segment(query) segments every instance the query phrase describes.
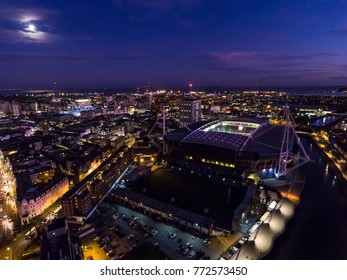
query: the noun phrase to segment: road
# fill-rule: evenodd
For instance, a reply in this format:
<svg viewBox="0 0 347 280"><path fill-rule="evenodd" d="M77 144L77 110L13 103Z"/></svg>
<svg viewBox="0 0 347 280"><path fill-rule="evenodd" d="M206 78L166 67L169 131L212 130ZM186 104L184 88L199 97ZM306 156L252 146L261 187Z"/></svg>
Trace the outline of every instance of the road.
<svg viewBox="0 0 347 280"><path fill-rule="evenodd" d="M0 151L0 244L10 241L13 237L13 231L14 229L13 220L17 218L17 210L15 202L15 194L16 192L15 187L15 183L11 165L10 165L8 160L3 155Z"/></svg>

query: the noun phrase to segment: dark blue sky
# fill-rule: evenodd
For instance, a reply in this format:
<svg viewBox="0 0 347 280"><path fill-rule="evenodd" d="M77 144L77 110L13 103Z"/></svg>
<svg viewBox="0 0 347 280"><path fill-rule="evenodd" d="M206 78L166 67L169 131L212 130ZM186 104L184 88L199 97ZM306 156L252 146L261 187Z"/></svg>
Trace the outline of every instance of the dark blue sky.
<svg viewBox="0 0 347 280"><path fill-rule="evenodd" d="M192 82L195 86L212 85L237 86L323 86L347 84L347 1L343 0L209 0L93 0L32 1L0 0L0 87L51 86L55 81L60 87L73 86L142 86L149 81L156 86L180 86Z"/></svg>

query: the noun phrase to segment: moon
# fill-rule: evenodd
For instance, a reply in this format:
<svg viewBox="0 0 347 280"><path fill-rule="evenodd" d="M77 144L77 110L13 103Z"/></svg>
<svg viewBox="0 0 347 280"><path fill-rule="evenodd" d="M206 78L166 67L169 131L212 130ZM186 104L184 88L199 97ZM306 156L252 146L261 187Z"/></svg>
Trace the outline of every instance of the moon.
<svg viewBox="0 0 347 280"><path fill-rule="evenodd" d="M29 24L28 27L28 31L33 32L37 31L36 30L36 26L33 24Z"/></svg>

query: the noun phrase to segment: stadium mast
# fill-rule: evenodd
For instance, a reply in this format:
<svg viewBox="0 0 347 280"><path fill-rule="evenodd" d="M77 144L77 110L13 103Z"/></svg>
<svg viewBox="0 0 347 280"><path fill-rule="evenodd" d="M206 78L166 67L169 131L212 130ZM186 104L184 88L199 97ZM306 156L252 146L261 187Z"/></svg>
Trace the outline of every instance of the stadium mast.
<svg viewBox="0 0 347 280"><path fill-rule="evenodd" d="M277 118L274 123L285 127L282 141L281 148L278 165L275 175L278 178L287 174L291 171L310 161L310 159L303 146L300 139L295 130L296 125L294 119L291 114L288 104L286 104L283 110L283 115L282 119ZM290 146L291 132L299 148L297 155L290 152ZM288 167L288 163L292 163L290 167Z"/></svg>

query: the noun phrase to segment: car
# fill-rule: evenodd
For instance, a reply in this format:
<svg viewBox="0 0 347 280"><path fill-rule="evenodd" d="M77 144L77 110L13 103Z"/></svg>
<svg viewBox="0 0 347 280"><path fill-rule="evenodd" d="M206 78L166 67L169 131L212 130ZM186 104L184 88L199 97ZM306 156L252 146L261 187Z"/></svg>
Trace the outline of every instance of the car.
<svg viewBox="0 0 347 280"><path fill-rule="evenodd" d="M113 252L106 254L110 257L114 257L115 256L115 252L111 251Z"/></svg>
<svg viewBox="0 0 347 280"><path fill-rule="evenodd" d="M151 235L147 232L144 234L144 238L150 237L148 236Z"/></svg>
<svg viewBox="0 0 347 280"><path fill-rule="evenodd" d="M156 247L159 247L159 243L157 242L152 244Z"/></svg>
<svg viewBox="0 0 347 280"><path fill-rule="evenodd" d="M192 234L191 238L194 239L197 237L193 235Z"/></svg>
<svg viewBox="0 0 347 280"><path fill-rule="evenodd" d="M121 218L121 219L125 221L129 220L129 217L124 214L123 214Z"/></svg>
<svg viewBox="0 0 347 280"><path fill-rule="evenodd" d="M177 243L181 243L182 241L182 239L180 237L177 241Z"/></svg>
<svg viewBox="0 0 347 280"><path fill-rule="evenodd" d="M110 257L114 256L114 251L112 250L108 250L110 251L107 251L106 255Z"/></svg>
<svg viewBox="0 0 347 280"><path fill-rule="evenodd" d="M243 243L244 245L245 240L241 239L240 239L238 243L242 245Z"/></svg>
<svg viewBox="0 0 347 280"><path fill-rule="evenodd" d="M241 239L244 241L248 241L249 237L247 236L245 236Z"/></svg>
<svg viewBox="0 0 347 280"><path fill-rule="evenodd" d="M186 246L183 250L183 254L186 255L188 255L186 254L190 251L189 250Z"/></svg>
<svg viewBox="0 0 347 280"><path fill-rule="evenodd" d="M175 233L170 233L172 232L168 233L168 238L172 239L176 238L177 234Z"/></svg>
<svg viewBox="0 0 347 280"><path fill-rule="evenodd" d="M131 240L135 239L135 235L134 234L130 234L127 239L130 240Z"/></svg>
<svg viewBox="0 0 347 280"><path fill-rule="evenodd" d="M156 229L152 229L151 231L152 235L156 235L158 232Z"/></svg>
<svg viewBox="0 0 347 280"><path fill-rule="evenodd" d="M85 246L84 249L86 251L92 250L94 248L91 246Z"/></svg>
<svg viewBox="0 0 347 280"><path fill-rule="evenodd" d="M188 255L189 258L193 258L195 255L195 251L193 250L192 249Z"/></svg>
<svg viewBox="0 0 347 280"><path fill-rule="evenodd" d="M228 254L230 257L234 255L239 249L239 247L238 249L235 245L234 247L232 247L228 250Z"/></svg>

